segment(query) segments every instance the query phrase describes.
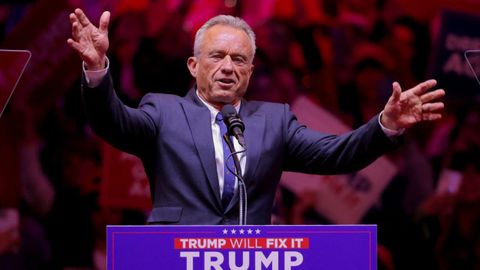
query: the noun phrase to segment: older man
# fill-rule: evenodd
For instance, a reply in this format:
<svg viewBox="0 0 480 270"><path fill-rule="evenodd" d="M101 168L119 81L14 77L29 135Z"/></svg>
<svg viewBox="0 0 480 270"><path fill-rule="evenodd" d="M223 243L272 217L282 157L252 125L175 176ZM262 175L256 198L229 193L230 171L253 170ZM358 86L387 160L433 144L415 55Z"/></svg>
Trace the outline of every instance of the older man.
<svg viewBox="0 0 480 270"><path fill-rule="evenodd" d="M70 16L73 37L67 42L80 56L84 63L83 94L87 116L94 131L110 143L122 150L135 154L142 159L149 179L153 203L153 208L148 222L162 224L238 224L238 182L225 168L225 164L230 162L226 157L222 139L223 122L219 120L219 112L225 104L232 104L245 124L245 140L248 150L240 155L240 164L247 188L248 200L247 224L269 224L275 192L282 172L289 171L323 174L346 173L362 168L396 145L397 138L404 129L420 121L440 119L443 103L433 101L445 94L443 90L427 91L436 85L434 79L424 82L403 93L398 83L393 83L393 92L383 112L355 131L339 136L324 134L308 129L297 121L287 105L243 100L253 69L253 60L255 52L255 36L252 30L242 19L223 15L212 18L199 29L196 35L193 56L186 61L191 74L196 80L196 86L184 97L162 94L147 94L136 109L126 107L116 96L108 68L106 54L109 44L108 35L109 11L102 14L98 28L94 26L80 9L76 9ZM245 150L235 139L235 150Z"/></svg>

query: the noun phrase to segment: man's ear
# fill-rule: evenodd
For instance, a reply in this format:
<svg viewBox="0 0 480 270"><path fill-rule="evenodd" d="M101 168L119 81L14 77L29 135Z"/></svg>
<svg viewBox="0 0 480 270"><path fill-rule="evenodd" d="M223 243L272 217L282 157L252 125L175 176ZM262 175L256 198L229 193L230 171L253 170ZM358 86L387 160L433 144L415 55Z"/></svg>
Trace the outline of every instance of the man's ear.
<svg viewBox="0 0 480 270"><path fill-rule="evenodd" d="M198 61L196 57L193 56L188 58L187 63L188 68L192 76L196 78L198 66Z"/></svg>
<svg viewBox="0 0 480 270"><path fill-rule="evenodd" d="M254 70L254 66L255 65L251 64L248 76L249 80Z"/></svg>

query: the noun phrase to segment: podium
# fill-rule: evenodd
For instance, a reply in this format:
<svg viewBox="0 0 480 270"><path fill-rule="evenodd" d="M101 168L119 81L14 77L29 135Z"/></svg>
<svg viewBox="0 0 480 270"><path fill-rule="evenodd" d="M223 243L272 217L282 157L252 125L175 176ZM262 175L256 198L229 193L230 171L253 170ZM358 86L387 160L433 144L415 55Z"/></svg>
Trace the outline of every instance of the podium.
<svg viewBox="0 0 480 270"><path fill-rule="evenodd" d="M17 85L30 59L31 55L30 51L20 50L0 50L0 117L2 116L3 112Z"/></svg>
<svg viewBox="0 0 480 270"><path fill-rule="evenodd" d="M377 225L322 225L300 226L256 226L252 225L240 226L165 226L147 225L145 226L107 226L107 269L114 270L135 269L139 270L154 269L184 269L188 270L201 269L215 270L222 269L299 269L313 270L317 269L328 270L377 270Z"/></svg>

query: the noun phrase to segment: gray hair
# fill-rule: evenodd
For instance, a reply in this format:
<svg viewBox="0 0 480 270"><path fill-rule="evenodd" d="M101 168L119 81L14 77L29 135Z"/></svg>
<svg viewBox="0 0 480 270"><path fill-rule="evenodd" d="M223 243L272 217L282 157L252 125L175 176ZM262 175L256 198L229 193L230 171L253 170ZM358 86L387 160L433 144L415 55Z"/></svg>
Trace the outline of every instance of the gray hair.
<svg viewBox="0 0 480 270"><path fill-rule="evenodd" d="M253 51L252 57L255 53L256 48L255 39L255 34L249 25L241 18L228 15L219 15L210 19L204 24L201 27L196 33L194 44L193 52L194 56L198 57L200 53L200 45L203 41L204 33L210 28L216 25L223 25L230 26L237 29L243 30L248 36L251 42Z"/></svg>

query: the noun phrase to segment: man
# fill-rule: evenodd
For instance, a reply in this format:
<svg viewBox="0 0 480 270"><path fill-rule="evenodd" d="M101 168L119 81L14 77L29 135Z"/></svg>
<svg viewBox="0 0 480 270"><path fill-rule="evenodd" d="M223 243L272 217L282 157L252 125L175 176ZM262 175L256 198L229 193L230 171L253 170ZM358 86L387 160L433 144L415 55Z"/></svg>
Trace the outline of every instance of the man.
<svg viewBox="0 0 480 270"><path fill-rule="evenodd" d="M255 34L242 19L222 15L211 19L197 32L194 47L194 55L187 60L188 67L197 84L185 97L162 94L147 94L136 109L124 106L114 92L108 69L106 54L109 45L108 36L109 12L104 12L100 18L99 29L94 26L80 9L76 9L70 16L73 38L66 41L80 56L84 63L83 95L87 116L95 132L120 149L137 155L142 159L150 182L153 206L148 222L160 224L238 224L238 190L237 183L232 184L225 166L220 130L222 123L215 118L225 104L233 104L245 124L245 139L248 150L239 158L248 193L247 224L269 224L276 187L283 170L322 174L345 173L363 168L395 145L400 131L420 121L440 119L443 102L431 102L445 94L443 90L427 92L437 84L434 80L426 81L403 93L398 83L393 84L393 92L383 112L355 131L340 136L328 135L310 130L299 123L289 109L288 105L263 102L247 101L242 98L246 91L253 68L252 64L255 51ZM236 139L235 150L242 150ZM229 196L233 191L233 200L224 200Z"/></svg>

